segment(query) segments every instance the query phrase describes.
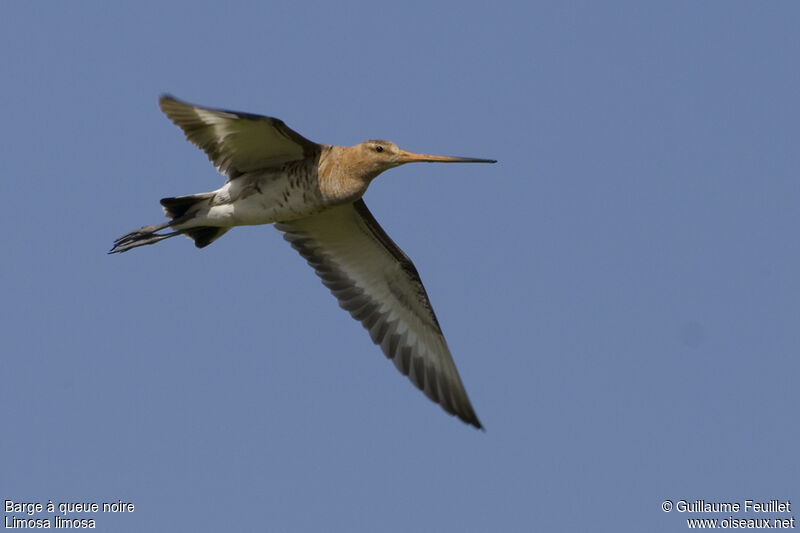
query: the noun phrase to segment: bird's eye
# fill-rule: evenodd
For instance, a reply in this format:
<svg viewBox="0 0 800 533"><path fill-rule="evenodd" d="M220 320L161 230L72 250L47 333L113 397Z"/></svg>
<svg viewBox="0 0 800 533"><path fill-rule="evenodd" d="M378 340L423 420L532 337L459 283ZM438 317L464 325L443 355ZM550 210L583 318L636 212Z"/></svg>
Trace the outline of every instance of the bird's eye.
<svg viewBox="0 0 800 533"><path fill-rule="evenodd" d="M383 146L379 145L378 144L375 148L375 151L380 153L381 152L385 151L384 150Z"/></svg>

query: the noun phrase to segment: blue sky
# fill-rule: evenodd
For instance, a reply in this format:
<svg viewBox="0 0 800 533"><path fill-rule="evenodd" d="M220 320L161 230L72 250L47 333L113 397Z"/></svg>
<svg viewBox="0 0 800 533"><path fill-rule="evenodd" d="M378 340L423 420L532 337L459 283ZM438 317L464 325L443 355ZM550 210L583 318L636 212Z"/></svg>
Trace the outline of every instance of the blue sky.
<svg viewBox="0 0 800 533"><path fill-rule="evenodd" d="M4 173L0 385L3 425L0 499L19 501L133 501L136 511L126 515L93 514L100 531L682 531L688 514L662 512L661 501L796 500L800 506L798 455L800 271L799 7L791 2L341 3L103 3L7 3L0 25L0 66L4 75L0 136ZM118 256L106 256L114 237L162 219L159 198L216 189L224 179L158 110L157 97L164 92L201 104L276 116L311 140L339 145L384 137L411 151L497 158L497 165L408 165L375 180L364 199L384 228L414 261L424 281L471 399L488 432L477 431L446 415L401 376L276 231L267 227L238 228L202 251L180 238Z"/></svg>

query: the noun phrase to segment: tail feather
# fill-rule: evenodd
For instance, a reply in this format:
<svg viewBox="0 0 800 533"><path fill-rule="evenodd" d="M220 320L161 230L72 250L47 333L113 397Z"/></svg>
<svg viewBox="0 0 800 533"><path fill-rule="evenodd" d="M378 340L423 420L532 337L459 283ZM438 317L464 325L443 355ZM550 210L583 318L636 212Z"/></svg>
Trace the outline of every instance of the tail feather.
<svg viewBox="0 0 800 533"><path fill-rule="evenodd" d="M178 219L186 215L195 208L200 208L203 201L215 197L215 192L167 198L159 200L167 217L171 218L173 223Z"/></svg>
<svg viewBox="0 0 800 533"><path fill-rule="evenodd" d="M184 233L194 241L197 248L202 248L207 246L227 232L229 228L219 227L196 227L185 230Z"/></svg>
<svg viewBox="0 0 800 533"><path fill-rule="evenodd" d="M170 198L165 198L160 201L165 213L171 220L159 225L145 226L120 237L114 241L114 246L108 253L121 253L140 246L153 244L177 235L183 234L194 240L196 247L201 248L207 246L227 232L229 228L223 227L199 226L181 229L177 226L190 222L197 213L209 199L213 197L215 192ZM170 228L176 230L168 233L156 233L166 228Z"/></svg>

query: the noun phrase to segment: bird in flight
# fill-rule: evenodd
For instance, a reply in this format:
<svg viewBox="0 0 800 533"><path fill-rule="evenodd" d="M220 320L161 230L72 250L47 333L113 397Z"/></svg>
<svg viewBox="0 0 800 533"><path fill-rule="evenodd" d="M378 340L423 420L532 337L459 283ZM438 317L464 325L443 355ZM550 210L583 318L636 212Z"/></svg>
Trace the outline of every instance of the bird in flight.
<svg viewBox="0 0 800 533"><path fill-rule="evenodd" d="M185 133L187 139L205 152L218 171L228 178L222 187L214 191L160 200L168 221L158 225L144 226L117 239L109 253L120 253L182 234L192 239L198 249L209 245L235 226L273 224L316 272L344 308L367 329L373 341L417 387L449 413L478 428L482 428L467 395L419 275L413 263L376 222L362 198L372 180L386 170L411 162L492 163L496 160L410 153L385 140L371 140L352 146L320 145L301 136L277 118L190 105L166 94L159 99L160 109Z"/></svg>

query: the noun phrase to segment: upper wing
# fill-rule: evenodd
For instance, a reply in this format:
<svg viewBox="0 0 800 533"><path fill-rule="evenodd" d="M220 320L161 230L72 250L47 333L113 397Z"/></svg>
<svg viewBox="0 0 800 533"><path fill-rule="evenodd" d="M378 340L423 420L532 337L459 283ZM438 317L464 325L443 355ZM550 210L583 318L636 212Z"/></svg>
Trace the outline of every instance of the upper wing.
<svg viewBox="0 0 800 533"><path fill-rule="evenodd" d="M169 95L163 95L159 101L160 108L172 121L184 131L188 140L206 152L209 158L219 171L231 179L249 171L279 166L286 162L302 159L320 151L320 146L290 129L279 119L252 114L206 108L192 105L178 100Z"/></svg>
<svg viewBox="0 0 800 533"><path fill-rule="evenodd" d="M478 428L482 427L471 405L417 271L410 260L380 227L361 199L354 203L334 208L314 216L275 224L284 237L309 263L345 309L369 331L372 339L406 376L432 400L440 404L445 410Z"/></svg>

